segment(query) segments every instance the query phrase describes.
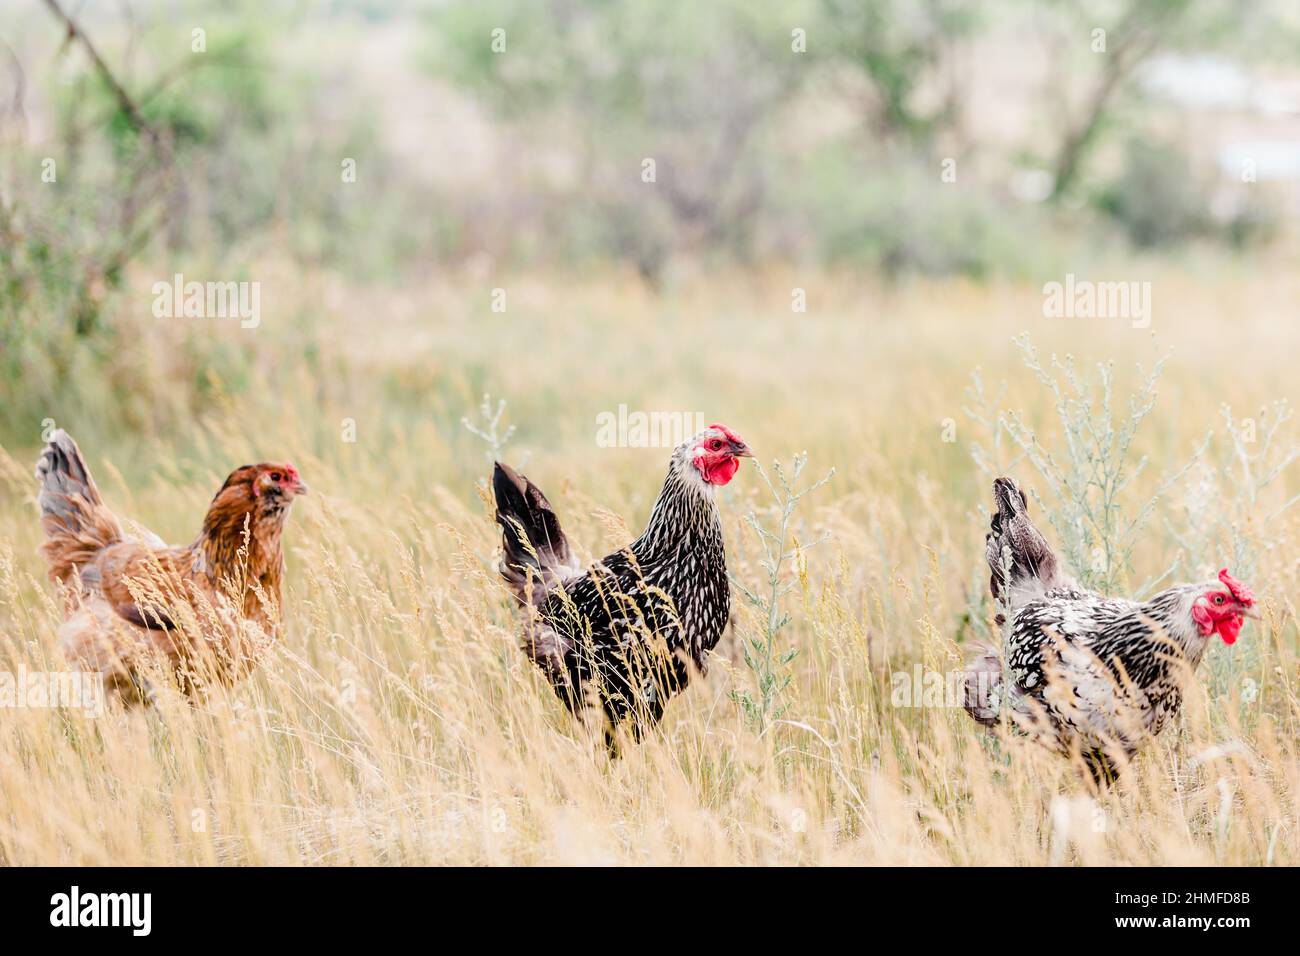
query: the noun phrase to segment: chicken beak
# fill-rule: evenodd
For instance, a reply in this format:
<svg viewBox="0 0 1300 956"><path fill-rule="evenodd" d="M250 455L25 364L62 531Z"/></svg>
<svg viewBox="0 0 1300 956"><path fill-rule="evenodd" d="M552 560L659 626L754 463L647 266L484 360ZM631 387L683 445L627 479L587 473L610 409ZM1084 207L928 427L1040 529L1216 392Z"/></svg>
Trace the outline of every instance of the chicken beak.
<svg viewBox="0 0 1300 956"><path fill-rule="evenodd" d="M305 495L309 494L309 487L299 479L295 481L291 489L295 495Z"/></svg>
<svg viewBox="0 0 1300 956"><path fill-rule="evenodd" d="M753 458L754 456L750 448L742 443L732 443L731 448L731 452L734 457L741 458Z"/></svg>
<svg viewBox="0 0 1300 956"><path fill-rule="evenodd" d="M1251 619L1252 620L1262 620L1262 615L1253 608L1239 605L1238 610L1242 617Z"/></svg>

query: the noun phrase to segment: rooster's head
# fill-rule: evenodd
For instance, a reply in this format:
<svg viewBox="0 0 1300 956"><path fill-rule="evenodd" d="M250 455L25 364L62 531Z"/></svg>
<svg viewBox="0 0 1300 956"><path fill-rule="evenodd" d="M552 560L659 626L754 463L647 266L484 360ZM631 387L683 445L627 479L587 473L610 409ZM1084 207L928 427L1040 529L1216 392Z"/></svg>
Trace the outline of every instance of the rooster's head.
<svg viewBox="0 0 1300 956"><path fill-rule="evenodd" d="M753 457L751 450L739 436L725 425L714 423L686 442L679 450L698 473L701 480L708 485L725 485L733 478L739 467L739 458Z"/></svg>
<svg viewBox="0 0 1300 956"><path fill-rule="evenodd" d="M1211 586L1197 598L1192 607L1192 615L1201 633L1207 636L1213 632L1217 632L1225 644L1231 645L1235 642L1246 617L1259 617L1253 609L1256 597L1248 586L1232 577L1226 568L1219 572L1219 584Z"/></svg>

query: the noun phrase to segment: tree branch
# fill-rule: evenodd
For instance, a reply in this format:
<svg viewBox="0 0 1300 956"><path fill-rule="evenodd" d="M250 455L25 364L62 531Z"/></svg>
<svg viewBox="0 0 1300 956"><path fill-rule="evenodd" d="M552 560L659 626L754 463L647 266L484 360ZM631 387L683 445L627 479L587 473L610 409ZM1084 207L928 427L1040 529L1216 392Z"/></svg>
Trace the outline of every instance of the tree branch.
<svg viewBox="0 0 1300 956"><path fill-rule="evenodd" d="M67 32L67 42L79 41L90 58L92 63L136 131L145 135L155 144L160 144L160 139L156 131L147 121L134 101L118 81L89 38L70 15L59 6L58 0L44 0L46 7L65 25Z"/></svg>

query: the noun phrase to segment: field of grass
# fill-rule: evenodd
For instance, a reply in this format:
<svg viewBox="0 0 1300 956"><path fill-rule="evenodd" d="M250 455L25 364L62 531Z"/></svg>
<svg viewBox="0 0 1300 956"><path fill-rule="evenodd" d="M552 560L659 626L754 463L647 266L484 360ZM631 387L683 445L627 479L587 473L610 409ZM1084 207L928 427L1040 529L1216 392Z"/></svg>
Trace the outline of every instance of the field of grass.
<svg viewBox="0 0 1300 956"><path fill-rule="evenodd" d="M1294 596L1300 575L1300 509L1279 510L1299 488L1289 471L1256 491L1270 464L1241 459L1225 436L1222 404L1266 435L1259 409L1294 392L1300 280L1293 268L1253 265L1134 271L1153 282L1154 321L1147 331L1115 319L1045 319L1038 288L951 282L882 286L847 276L786 271L689 279L657 296L622 277L465 276L379 291L263 265L263 321L254 331L216 320L151 319L147 277L124 300L115 321L138 328L139 349L76 372L52 418L76 436L111 507L177 543L189 540L226 472L248 460L292 458L314 491L294 507L286 533L285 633L250 681L195 708L166 693L155 712L7 710L0 742L0 862L8 864L1300 864L1300 677ZM1212 646L1180 717L1094 808L1070 766L1019 741L989 742L959 707L897 707L890 674L958 669L975 641L995 639L982 554L990 482L971 457L972 443L1055 506L1029 462L972 417L971 374L978 368L996 409L1019 411L1055 457L1065 455L1057 410L1010 340L1027 329L1039 351L1114 363L1119 397L1170 347L1156 403L1129 455L1150 462L1117 503L1127 517L1214 432L1204 460L1159 499L1118 580L1135 589L1179 560L1178 576L1207 575L1228 563L1261 594L1264 621L1249 623L1236 647ZM498 537L481 484L489 469L486 445L460 424L487 392L504 399L516 432L502 453L544 488L584 558L599 557L637 534L663 478L669 450L597 447L596 415L619 408L699 412L742 433L765 465L808 451L807 477L836 474L798 506L793 540L830 539L786 562L788 626L777 634L778 650L796 650L777 716L759 729L734 698L755 687L740 646L763 631L767 618L739 599L710 675L670 705L661 731L611 764L594 725L575 723L521 652L510 606L492 570ZM0 447L0 669L59 670L58 609L39 557L32 467L40 442L40 419ZM731 571L749 588L765 587L757 539L745 516L773 523L769 493L748 462L721 496ZM145 423L200 394L185 427L110 428L94 409L131 400ZM1288 422L1265 457L1278 464L1300 435ZM791 312L791 288L807 289L808 312ZM492 288L508 289L507 312L491 311ZM191 363L197 339L212 362Z"/></svg>

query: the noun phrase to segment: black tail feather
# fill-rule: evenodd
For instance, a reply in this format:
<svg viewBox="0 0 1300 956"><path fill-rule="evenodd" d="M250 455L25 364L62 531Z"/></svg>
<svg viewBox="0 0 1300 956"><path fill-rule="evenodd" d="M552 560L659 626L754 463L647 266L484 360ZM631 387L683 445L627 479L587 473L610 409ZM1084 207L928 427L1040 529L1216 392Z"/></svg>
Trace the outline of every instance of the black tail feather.
<svg viewBox="0 0 1300 956"><path fill-rule="evenodd" d="M502 526L503 544L502 576L520 602L537 604L545 594L571 576L580 573L554 510L540 489L508 466L498 462L494 467L493 486L497 509L496 520Z"/></svg>

